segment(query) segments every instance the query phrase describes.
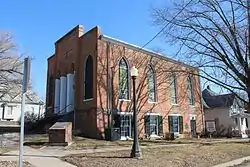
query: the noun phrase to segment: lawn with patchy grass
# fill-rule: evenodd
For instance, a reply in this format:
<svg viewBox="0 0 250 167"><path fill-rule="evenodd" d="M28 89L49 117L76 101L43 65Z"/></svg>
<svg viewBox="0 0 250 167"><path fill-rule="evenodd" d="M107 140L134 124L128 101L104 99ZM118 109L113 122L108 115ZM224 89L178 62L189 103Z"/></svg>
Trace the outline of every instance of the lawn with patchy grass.
<svg viewBox="0 0 250 167"><path fill-rule="evenodd" d="M96 166L105 167L125 167L130 166L141 167L145 166L152 167L150 166L159 167L163 166L174 167L211 167L211 166L229 161L242 157L250 155L250 143L216 143L218 144L206 145L200 144L184 146L174 147L163 147L159 149L142 149L143 159L139 160L129 158L130 151L118 151L102 153L86 154L82 154L64 157L61 159L80 167L92 167Z"/></svg>
<svg viewBox="0 0 250 167"><path fill-rule="evenodd" d="M86 149L90 148L92 149L112 147L128 147L132 146L133 142L132 140L124 141L120 140L114 141L98 140L85 138L81 137L73 137L73 144L68 148L71 149ZM151 140L143 139L145 140L140 140L140 145L143 146L164 145L175 144L188 144L204 142L217 141L216 139L210 140L212 139L206 139L204 138L200 139L194 138L192 139L185 139L167 140Z"/></svg>
<svg viewBox="0 0 250 167"><path fill-rule="evenodd" d="M10 151L13 150L11 148L1 147L0 148L0 155Z"/></svg>

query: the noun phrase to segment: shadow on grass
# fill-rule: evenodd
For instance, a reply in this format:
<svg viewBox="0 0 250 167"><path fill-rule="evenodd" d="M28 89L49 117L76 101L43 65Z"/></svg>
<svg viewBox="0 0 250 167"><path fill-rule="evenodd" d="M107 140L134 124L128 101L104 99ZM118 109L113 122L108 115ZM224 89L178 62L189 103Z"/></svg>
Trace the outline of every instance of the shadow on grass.
<svg viewBox="0 0 250 167"><path fill-rule="evenodd" d="M22 145L27 146L41 146L48 145L49 142L24 142L24 144Z"/></svg>
<svg viewBox="0 0 250 167"><path fill-rule="evenodd" d="M95 155L97 156L91 155L83 155L85 156L80 156L86 158L91 158L96 159L94 158L108 159L132 159L132 157L128 156L101 156Z"/></svg>

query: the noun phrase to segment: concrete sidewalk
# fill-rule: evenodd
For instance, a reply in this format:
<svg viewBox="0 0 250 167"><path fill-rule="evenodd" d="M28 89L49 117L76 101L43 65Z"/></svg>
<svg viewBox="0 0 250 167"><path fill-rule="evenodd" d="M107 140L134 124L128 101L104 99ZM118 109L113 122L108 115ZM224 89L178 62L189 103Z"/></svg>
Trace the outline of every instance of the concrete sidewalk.
<svg viewBox="0 0 250 167"><path fill-rule="evenodd" d="M59 159L54 155L53 156L38 150L28 147L24 147L24 156L23 160L28 162L37 167L58 167L56 166L65 167L77 167L73 165ZM19 151L15 150L17 151L11 151L0 156L0 161L18 161L19 159Z"/></svg>
<svg viewBox="0 0 250 167"><path fill-rule="evenodd" d="M244 161L248 161L250 160L250 156L245 157L241 158L231 161L221 164L213 166L214 167L231 167L235 166L236 167L236 166L241 167L250 167L250 163L242 164Z"/></svg>

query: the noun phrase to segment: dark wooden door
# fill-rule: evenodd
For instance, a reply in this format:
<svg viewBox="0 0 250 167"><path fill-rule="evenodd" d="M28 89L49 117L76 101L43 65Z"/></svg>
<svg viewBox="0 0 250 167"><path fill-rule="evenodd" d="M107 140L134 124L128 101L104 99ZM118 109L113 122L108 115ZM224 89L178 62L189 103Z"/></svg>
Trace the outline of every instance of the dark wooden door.
<svg viewBox="0 0 250 167"><path fill-rule="evenodd" d="M192 137L196 137L196 120L190 120L191 132Z"/></svg>

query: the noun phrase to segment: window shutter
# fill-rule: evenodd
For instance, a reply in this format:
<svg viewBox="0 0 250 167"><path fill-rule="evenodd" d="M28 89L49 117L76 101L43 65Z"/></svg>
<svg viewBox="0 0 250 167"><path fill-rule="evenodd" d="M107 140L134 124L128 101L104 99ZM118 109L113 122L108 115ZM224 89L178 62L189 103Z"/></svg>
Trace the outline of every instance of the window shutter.
<svg viewBox="0 0 250 167"><path fill-rule="evenodd" d="M183 132L183 117L181 116L179 116L179 133L182 134Z"/></svg>
<svg viewBox="0 0 250 167"><path fill-rule="evenodd" d="M163 117L159 115L158 118L158 134L159 136L163 136Z"/></svg>
<svg viewBox="0 0 250 167"><path fill-rule="evenodd" d="M145 127L144 125L145 129L145 133L146 135L150 135L150 116L149 115L145 115L144 118L144 123Z"/></svg>
<svg viewBox="0 0 250 167"><path fill-rule="evenodd" d="M170 133L173 132L173 123L172 116L168 116L169 130Z"/></svg>
<svg viewBox="0 0 250 167"><path fill-rule="evenodd" d="M121 118L119 114L118 114L114 116L114 127L116 128L120 128L121 122Z"/></svg>

